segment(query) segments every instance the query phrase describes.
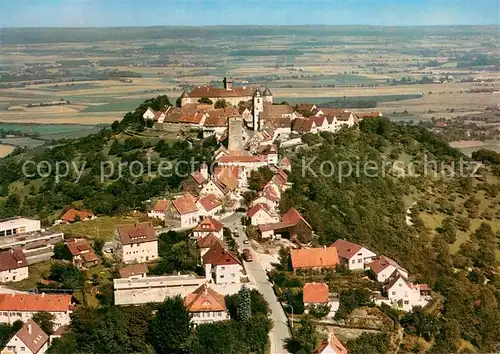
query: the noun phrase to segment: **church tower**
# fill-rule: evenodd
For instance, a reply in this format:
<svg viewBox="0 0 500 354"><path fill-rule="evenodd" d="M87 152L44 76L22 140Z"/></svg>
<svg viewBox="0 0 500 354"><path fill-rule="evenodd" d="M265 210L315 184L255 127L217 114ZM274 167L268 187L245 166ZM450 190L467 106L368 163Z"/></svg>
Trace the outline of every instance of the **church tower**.
<svg viewBox="0 0 500 354"><path fill-rule="evenodd" d="M257 89L254 94L253 101L253 130L256 131L260 130L260 114L263 110L264 104L263 99L261 96L260 90L258 89Z"/></svg>
<svg viewBox="0 0 500 354"><path fill-rule="evenodd" d="M228 150L233 153L242 151L244 146L243 139L243 134L244 130L243 119L241 116L237 116L233 117L228 117Z"/></svg>

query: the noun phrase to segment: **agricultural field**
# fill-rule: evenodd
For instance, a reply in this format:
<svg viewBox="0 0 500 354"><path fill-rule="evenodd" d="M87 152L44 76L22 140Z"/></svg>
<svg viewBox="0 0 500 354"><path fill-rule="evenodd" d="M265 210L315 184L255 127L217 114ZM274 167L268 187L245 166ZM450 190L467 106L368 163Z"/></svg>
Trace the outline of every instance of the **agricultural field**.
<svg viewBox="0 0 500 354"><path fill-rule="evenodd" d="M3 55L0 70L0 122L52 124L110 124L145 99L166 93L173 103L184 88L220 82L223 76L231 75L239 85L267 85L278 101L323 103L341 98L371 99L377 102L377 108L385 114L404 111L428 119L432 117L452 118L457 115L477 112L498 103L499 99L498 46L495 27L423 27L416 33L413 28L395 27L389 31L381 27L214 27L201 32L191 28L171 28L165 27L103 30L99 29L78 29L70 33L54 32L50 29L38 30L35 36L30 29L3 29ZM36 107L28 106L61 100L70 101L65 105ZM478 57L469 53L482 53ZM479 89L485 92L470 93Z"/></svg>
<svg viewBox="0 0 500 354"><path fill-rule="evenodd" d="M14 150L14 147L9 145L4 145L0 144L0 158L7 156L8 154Z"/></svg>

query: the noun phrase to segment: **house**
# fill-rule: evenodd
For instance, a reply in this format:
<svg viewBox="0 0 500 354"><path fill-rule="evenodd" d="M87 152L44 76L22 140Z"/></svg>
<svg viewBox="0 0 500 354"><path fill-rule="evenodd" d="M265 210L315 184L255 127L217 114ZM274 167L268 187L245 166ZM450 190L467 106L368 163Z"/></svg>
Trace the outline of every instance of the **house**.
<svg viewBox="0 0 500 354"><path fill-rule="evenodd" d="M155 117L156 113L152 108L148 107L146 111L144 112L143 117L145 120L148 119L153 120Z"/></svg>
<svg viewBox="0 0 500 354"><path fill-rule="evenodd" d="M71 300L72 296L64 294L48 294L6 293L0 294L0 323L7 324L11 324L18 320L25 322L32 318L32 316L38 312L45 311L54 315L54 323L57 328L64 325L69 325L71 321L70 316L73 310L73 306Z"/></svg>
<svg viewBox="0 0 500 354"><path fill-rule="evenodd" d="M96 218L93 213L89 211L79 210L72 208L70 208L62 215L60 219L56 221L56 224L63 224L72 223L80 221L85 221L92 220Z"/></svg>
<svg viewBox="0 0 500 354"><path fill-rule="evenodd" d="M294 271L301 269L307 269L318 270L328 268L335 268L339 264L340 264L337 251L335 247L321 247L319 248L311 248L293 249L290 251L292 267Z"/></svg>
<svg viewBox="0 0 500 354"><path fill-rule="evenodd" d="M311 283L306 283L303 287L303 302L306 309L305 311L307 314L309 306L320 305L326 305L330 306L330 311L326 317L333 318L335 314L339 307L340 302L338 296L330 295L328 285L325 283L318 283L315 282Z"/></svg>
<svg viewBox="0 0 500 354"><path fill-rule="evenodd" d="M80 269L87 268L97 265L99 262L99 260L90 244L87 239L81 238L73 239L66 242L66 247L71 255L73 265Z"/></svg>
<svg viewBox="0 0 500 354"><path fill-rule="evenodd" d="M199 194L203 196L205 195L212 194L216 196L216 198L221 199L229 193L229 189L214 176L213 176L201 189Z"/></svg>
<svg viewBox="0 0 500 354"><path fill-rule="evenodd" d="M219 245L223 246L221 239L214 234L212 233L211 233L203 237L196 240L197 246L200 250L200 254L202 258L210 249L218 244Z"/></svg>
<svg viewBox="0 0 500 354"><path fill-rule="evenodd" d="M324 116L316 116L308 118L313 120L316 127L317 127L317 131L322 132L320 131L325 131L329 130L329 123L326 117Z"/></svg>
<svg viewBox="0 0 500 354"><path fill-rule="evenodd" d="M279 168L286 171L291 172L291 162L289 158L288 157L284 157L279 161L278 166Z"/></svg>
<svg viewBox="0 0 500 354"><path fill-rule="evenodd" d="M17 248L18 249L11 249L0 252L0 283L20 281L21 280L28 278L29 274L28 267L28 263L26 257L24 253L21 249Z"/></svg>
<svg viewBox="0 0 500 354"><path fill-rule="evenodd" d="M253 206L259 204L265 204L272 210L276 209L278 206L280 200L280 196L277 191L273 188L266 186L262 191L258 193L256 198L252 201L251 206Z"/></svg>
<svg viewBox="0 0 500 354"><path fill-rule="evenodd" d="M424 307L428 302L428 297L430 290L426 284L413 284L405 277L396 271L386 282L384 285L384 289L387 293L388 298L393 306L397 306L404 311L411 311L414 306L419 306Z"/></svg>
<svg viewBox="0 0 500 354"><path fill-rule="evenodd" d="M263 167L268 165L267 157L258 155L240 154L242 155L234 154L224 155L218 158L217 162L219 166L228 166L241 167L244 172L250 177L251 171L258 169L259 167Z"/></svg>
<svg viewBox="0 0 500 354"><path fill-rule="evenodd" d="M229 320L229 315L226 308L224 296L212 289L206 284L204 284L188 295L184 299L184 305L191 317L192 322L196 325L220 321Z"/></svg>
<svg viewBox="0 0 500 354"><path fill-rule="evenodd" d="M30 318L21 328L7 343L5 347L6 352L2 351L2 353L22 354L42 354L47 351L49 344L49 336Z"/></svg>
<svg viewBox="0 0 500 354"><path fill-rule="evenodd" d="M260 203L255 205L248 210L247 215L251 221L251 225L256 225L274 223L279 222L279 216L272 211L267 204Z"/></svg>
<svg viewBox="0 0 500 354"><path fill-rule="evenodd" d="M202 188L204 184L208 181L209 177L208 172L208 168L205 164L200 167L200 171L196 171L190 174L187 178L182 181L181 187L183 191L191 193L195 195L198 195Z"/></svg>
<svg viewBox="0 0 500 354"><path fill-rule="evenodd" d="M228 167L230 166L220 167L219 166L214 169L214 174L217 180L223 185L230 191L234 193L237 189L239 187L247 186L248 183L246 174L244 172L243 168L239 167Z"/></svg>
<svg viewBox="0 0 500 354"><path fill-rule="evenodd" d="M216 244L203 255L202 259L205 269L206 278L210 280L214 280L216 284L235 284L240 283L240 262L235 254L229 251L219 244Z"/></svg>
<svg viewBox="0 0 500 354"><path fill-rule="evenodd" d="M185 193L185 194L178 198L173 200L172 204L176 212L175 218L180 219L180 226L183 228L188 228L196 225L199 220L199 213L198 208L196 205L196 200L193 195L189 193Z"/></svg>
<svg viewBox="0 0 500 354"><path fill-rule="evenodd" d="M157 235L152 223L148 222L144 222L142 223L127 224L118 226L115 233L116 251L116 255L121 262L125 263L141 263L156 260L158 257L158 242Z"/></svg>
<svg viewBox="0 0 500 354"><path fill-rule="evenodd" d="M366 264L371 262L376 256L376 254L362 246L356 244L342 239L338 239L330 246L336 248L342 265L344 265L350 270L364 270Z"/></svg>
<svg viewBox="0 0 500 354"><path fill-rule="evenodd" d="M0 237L7 236L12 236L20 234L30 233L34 232L41 231L41 225L40 220L33 219L29 218L19 217L11 217L13 218L0 219Z"/></svg>
<svg viewBox="0 0 500 354"><path fill-rule="evenodd" d="M143 263L137 263L139 264L135 264L129 265L124 267L119 270L120 278L138 279L146 277L149 270L147 265Z"/></svg>
<svg viewBox="0 0 500 354"><path fill-rule="evenodd" d="M207 216L203 218L193 230L193 236L197 238L202 238L207 235L211 233L220 239L224 238L223 237L223 224L219 221L210 216Z"/></svg>
<svg viewBox="0 0 500 354"><path fill-rule="evenodd" d="M165 219L165 216L168 209L170 205L170 201L163 199L157 201L153 207L147 213L148 217L153 218L157 218L163 220Z"/></svg>
<svg viewBox="0 0 500 354"><path fill-rule="evenodd" d="M322 341L319 345L313 352L313 354L348 354L348 350L345 347L338 339L334 334L335 333L330 333L329 337Z"/></svg>
<svg viewBox="0 0 500 354"><path fill-rule="evenodd" d="M298 118L293 121L292 126L292 132L299 134L311 133L315 134L318 130L315 122L314 119L300 118Z"/></svg>
<svg viewBox="0 0 500 354"><path fill-rule="evenodd" d="M196 204L199 211L199 216L209 216L214 217L222 211L222 201L218 199L215 194L208 194L199 198Z"/></svg>
<svg viewBox="0 0 500 354"><path fill-rule="evenodd" d="M272 238L277 233L290 239L298 237L299 235L307 238L311 236L313 231L311 226L301 215L295 208L290 208L282 217L280 222L268 224L259 225L259 230L263 238Z"/></svg>
<svg viewBox="0 0 500 354"><path fill-rule="evenodd" d="M382 283L386 281L394 272L398 272L403 276L407 278L408 276L408 271L402 267L395 261L389 258L384 256L379 256L381 257L376 258L371 262L366 265L366 268L370 269L375 276L378 282Z"/></svg>

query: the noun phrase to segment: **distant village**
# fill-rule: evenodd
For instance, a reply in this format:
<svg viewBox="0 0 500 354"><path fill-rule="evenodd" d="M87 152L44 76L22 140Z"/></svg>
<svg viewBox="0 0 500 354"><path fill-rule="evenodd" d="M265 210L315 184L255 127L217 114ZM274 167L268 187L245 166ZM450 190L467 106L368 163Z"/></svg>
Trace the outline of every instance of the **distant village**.
<svg viewBox="0 0 500 354"><path fill-rule="evenodd" d="M354 127L362 120L383 116L380 112L352 112L343 109L321 108L313 104L273 104L273 94L268 88L234 87L232 78L224 78L222 89L204 85L185 92L179 97L180 107L169 106L157 112L150 108L142 116L153 121L156 130L176 131L193 128L202 130L204 138L214 134L218 141L227 140L227 147L221 144L213 156L217 166L212 170L205 164L182 181L182 193L172 198L159 197L151 202L147 214L149 221L117 225L113 241L106 245L106 256L114 258L120 266L119 276L113 280L114 299L115 305L135 305L162 301L167 297L180 295L195 324L227 320L229 316L223 296L237 293L243 284L251 288L261 288L257 272L264 274L270 270L254 247L260 242L285 241L290 247L289 272L333 270L342 268L352 272L366 273L382 290L372 292L372 302L377 305L385 304L402 311L411 311L414 306L426 306L433 297L427 285L413 282L410 274L398 262L362 245L339 239L327 247L312 247L299 241L302 235L314 236L314 229L299 211L293 207L281 213L279 207L282 195L293 186L288 179L292 169L292 160L279 154L279 146L296 144L305 133L336 132L345 127ZM2 353L45 353L53 339L61 336L71 323L71 313L79 306L71 294L24 292L8 289L9 284L29 278L29 266L52 259L56 245L63 244L71 263L79 269L87 269L102 263L86 237L66 239L64 234L51 228L42 228L39 220L22 217L0 220L0 283L8 284L0 289L0 323L11 324L20 319L24 325L10 340ZM148 265L159 259L159 235L170 230L186 232L188 238L196 243L201 257L199 261L204 270L204 276L192 274L150 276ZM339 295L331 291L325 281L304 283L302 300L306 309L319 305L328 306L328 312L322 321L333 322L340 300ZM249 189L249 179L261 168L268 168L273 175L249 203L244 203L244 195ZM69 208L54 224L85 223L98 217L90 211ZM31 319L36 313L44 311L55 315L55 332L49 336ZM319 347L317 353L348 353L342 344L332 333ZM237 250L228 248L227 237L236 241ZM257 233L257 237L248 238L249 229Z"/></svg>

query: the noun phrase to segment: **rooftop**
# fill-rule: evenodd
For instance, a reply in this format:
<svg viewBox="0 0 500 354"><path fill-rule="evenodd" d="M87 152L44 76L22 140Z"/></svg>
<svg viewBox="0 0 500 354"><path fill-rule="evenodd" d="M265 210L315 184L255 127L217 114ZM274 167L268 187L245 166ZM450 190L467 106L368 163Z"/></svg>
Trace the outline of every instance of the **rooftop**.
<svg viewBox="0 0 500 354"><path fill-rule="evenodd" d="M292 249L291 252L291 257L292 265L294 269L306 268L333 268L339 264L338 254L336 248L332 247L321 247L319 248L314 248Z"/></svg>
<svg viewBox="0 0 500 354"><path fill-rule="evenodd" d="M51 294L35 294L13 293L11 294L0 294L0 311L24 311L37 312L41 311L52 312L66 312L70 309L71 303L71 295Z"/></svg>
<svg viewBox="0 0 500 354"><path fill-rule="evenodd" d="M303 303L327 303L329 299L329 289L327 283L318 283L312 282L314 283L306 283L303 288Z"/></svg>
<svg viewBox="0 0 500 354"><path fill-rule="evenodd" d="M173 200L172 202L175 208L181 216L182 215L192 213L198 211L198 209L196 205L196 201L195 197L191 194L189 193L185 193L185 194L178 198Z"/></svg>
<svg viewBox="0 0 500 354"><path fill-rule="evenodd" d="M16 249L14 250L8 250L0 252L0 271L5 271L29 266L28 265L25 254L21 249Z"/></svg>
<svg viewBox="0 0 500 354"><path fill-rule="evenodd" d="M44 345L49 340L49 336L30 318L16 334L17 337L27 346L32 353L37 353Z"/></svg>
<svg viewBox="0 0 500 354"><path fill-rule="evenodd" d="M225 303L224 296L209 288L207 284L203 284L192 293L187 295L184 300L184 304L188 312L211 312L226 311L226 307Z"/></svg>
<svg viewBox="0 0 500 354"><path fill-rule="evenodd" d="M145 222L139 223L120 225L116 227L122 244L144 243L145 242L157 241L157 235L152 223L150 222Z"/></svg>
<svg viewBox="0 0 500 354"><path fill-rule="evenodd" d="M121 279L122 278L126 278L137 275L142 274L146 274L150 271L149 270L147 265L143 263L140 263L136 264L130 265L120 269L119 271Z"/></svg>

